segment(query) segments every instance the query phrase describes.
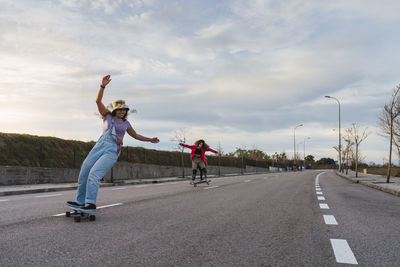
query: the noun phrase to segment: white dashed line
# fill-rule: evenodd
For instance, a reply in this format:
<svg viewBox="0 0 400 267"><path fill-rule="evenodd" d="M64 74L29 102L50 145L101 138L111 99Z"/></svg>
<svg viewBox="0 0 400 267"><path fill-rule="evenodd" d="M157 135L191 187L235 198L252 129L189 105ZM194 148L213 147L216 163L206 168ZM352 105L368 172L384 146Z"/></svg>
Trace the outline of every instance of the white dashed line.
<svg viewBox="0 0 400 267"><path fill-rule="evenodd" d="M150 184L146 184L144 185L136 185L135 188L139 188L148 187L149 185Z"/></svg>
<svg viewBox="0 0 400 267"><path fill-rule="evenodd" d="M111 204L97 207L97 209L107 208L110 207L123 205L123 203L114 203L116 204Z"/></svg>
<svg viewBox="0 0 400 267"><path fill-rule="evenodd" d="M6 202L10 200L11 199L1 199L0 202Z"/></svg>
<svg viewBox="0 0 400 267"><path fill-rule="evenodd" d="M325 200L325 197L321 196L318 196L318 200Z"/></svg>
<svg viewBox="0 0 400 267"><path fill-rule="evenodd" d="M112 191L121 190L127 189L124 187L122 188L116 188L112 189Z"/></svg>
<svg viewBox="0 0 400 267"><path fill-rule="evenodd" d="M321 192L316 192L317 195L323 195L323 193Z"/></svg>
<svg viewBox="0 0 400 267"><path fill-rule="evenodd" d="M330 225L338 225L338 224L334 216L332 215L323 215L323 219L324 217L325 224Z"/></svg>
<svg viewBox="0 0 400 267"><path fill-rule="evenodd" d="M336 260L338 263L353 264L357 265L358 263L351 249L346 240L342 239L330 239L331 244L335 255Z"/></svg>
<svg viewBox="0 0 400 267"><path fill-rule="evenodd" d="M244 182L246 183L252 181L250 180L245 180Z"/></svg>
<svg viewBox="0 0 400 267"><path fill-rule="evenodd" d="M330 209L328 205L329 204L321 203L319 205L321 210L322 209Z"/></svg>
<svg viewBox="0 0 400 267"><path fill-rule="evenodd" d="M39 196L35 196L35 198L44 198L51 197L60 196L64 194L54 194L52 195L47 195Z"/></svg>
<svg viewBox="0 0 400 267"><path fill-rule="evenodd" d="M111 204L97 207L97 209L107 208L110 207L123 205L123 203L114 203L116 204ZM51 215L55 217L64 216L66 215L65 211L64 213L57 214L55 215Z"/></svg>
<svg viewBox="0 0 400 267"><path fill-rule="evenodd" d="M202 188L205 190L217 188L220 186L212 186L210 187Z"/></svg>

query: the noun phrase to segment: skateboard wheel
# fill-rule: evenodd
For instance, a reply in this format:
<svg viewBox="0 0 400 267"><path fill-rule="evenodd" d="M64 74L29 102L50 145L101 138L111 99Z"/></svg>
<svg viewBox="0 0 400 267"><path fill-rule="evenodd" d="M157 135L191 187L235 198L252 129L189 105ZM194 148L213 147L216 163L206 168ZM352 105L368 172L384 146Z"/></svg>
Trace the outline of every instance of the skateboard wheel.
<svg viewBox="0 0 400 267"><path fill-rule="evenodd" d="M95 215L90 215L89 217L89 221L95 221L96 218Z"/></svg>
<svg viewBox="0 0 400 267"><path fill-rule="evenodd" d="M71 215L71 214L68 210L65 215L67 216L65 217L70 217Z"/></svg>
<svg viewBox="0 0 400 267"><path fill-rule="evenodd" d="M76 222L80 222L81 221L81 217L77 217L79 216L75 217L74 218L75 223Z"/></svg>

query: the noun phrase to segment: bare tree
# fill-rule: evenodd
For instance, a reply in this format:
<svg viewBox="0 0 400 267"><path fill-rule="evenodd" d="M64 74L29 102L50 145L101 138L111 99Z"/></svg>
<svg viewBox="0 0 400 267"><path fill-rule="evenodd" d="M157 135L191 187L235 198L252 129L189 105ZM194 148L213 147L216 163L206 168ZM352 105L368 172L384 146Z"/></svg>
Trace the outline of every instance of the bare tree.
<svg viewBox="0 0 400 267"><path fill-rule="evenodd" d="M361 156L359 152L359 147L362 141L363 142L369 135L368 128L360 129L360 126L356 123L352 123L352 127L348 129L345 131L348 136L355 146L355 150L354 157L355 165L356 177L358 177L358 164L361 160Z"/></svg>
<svg viewBox="0 0 400 267"><path fill-rule="evenodd" d="M181 152L181 158L182 174L182 178L186 177L185 176L184 156L184 147L179 145L181 143L185 143L187 139L186 136L187 134L186 129L181 129L177 131L176 131L174 135L171 139L172 142L177 142L177 144L173 147L176 149Z"/></svg>
<svg viewBox="0 0 400 267"><path fill-rule="evenodd" d="M395 127L394 126L400 114L400 97L399 93L400 89L400 85L393 89L392 96L390 103L385 105L380 116L378 118L378 122L384 135L389 137L390 142L389 149L388 169L387 172L387 183L389 183L391 174L392 164L392 149L394 138L394 131Z"/></svg>
<svg viewBox="0 0 400 267"><path fill-rule="evenodd" d="M341 152L343 152L343 157L346 167L346 175L348 174L349 164L350 155L353 153L352 146L353 148L354 143L351 139L351 138L346 132L343 138L345 142L345 149Z"/></svg>

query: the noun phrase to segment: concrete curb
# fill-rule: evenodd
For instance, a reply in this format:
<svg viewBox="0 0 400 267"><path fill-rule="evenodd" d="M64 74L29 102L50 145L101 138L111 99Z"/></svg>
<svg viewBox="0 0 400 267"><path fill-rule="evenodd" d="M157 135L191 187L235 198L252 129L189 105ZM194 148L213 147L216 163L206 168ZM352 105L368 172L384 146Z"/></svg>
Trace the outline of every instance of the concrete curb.
<svg viewBox="0 0 400 267"><path fill-rule="evenodd" d="M389 183L390 184L383 183L383 185L377 184L375 179L371 178L356 178L348 177L347 175L337 172L336 173L337 175L350 181L354 183L359 183L366 186L385 192L394 195L398 197L400 197L400 185L399 188L393 188L396 187L392 185L392 188L390 188L391 184Z"/></svg>
<svg viewBox="0 0 400 267"><path fill-rule="evenodd" d="M128 180L121 180L120 182L108 183L101 183L100 186L101 187L126 186L131 185L149 184L162 183L182 181L186 181L190 180L190 177L185 178L171 177L172 178L154 179L139 179L130 181ZM31 189L12 190L0 192L0 196L6 196L26 194L30 194L48 192L53 192L71 190L76 190L78 185L72 185L73 186L39 188ZM247 175L264 174L264 172L260 172L256 173L232 174L220 176L215 176L211 175L208 177L214 179L217 178L221 178L234 176ZM272 171L267 173L273 173Z"/></svg>

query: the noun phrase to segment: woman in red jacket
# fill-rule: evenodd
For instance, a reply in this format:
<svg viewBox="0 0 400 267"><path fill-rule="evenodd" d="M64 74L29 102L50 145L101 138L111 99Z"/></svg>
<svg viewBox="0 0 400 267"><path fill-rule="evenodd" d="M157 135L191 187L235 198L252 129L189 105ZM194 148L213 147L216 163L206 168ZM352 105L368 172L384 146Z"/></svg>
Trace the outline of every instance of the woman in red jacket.
<svg viewBox="0 0 400 267"><path fill-rule="evenodd" d="M194 181L196 176L197 170L198 167L200 171L200 179L203 180L203 173L206 180L207 178L206 172L207 174L206 165L207 161L205 157L205 152L210 151L214 153L218 154L218 152L212 149L206 144L204 140L200 139L201 140L196 141L193 146L180 143L180 145L185 147L191 149L192 171L192 184Z"/></svg>

